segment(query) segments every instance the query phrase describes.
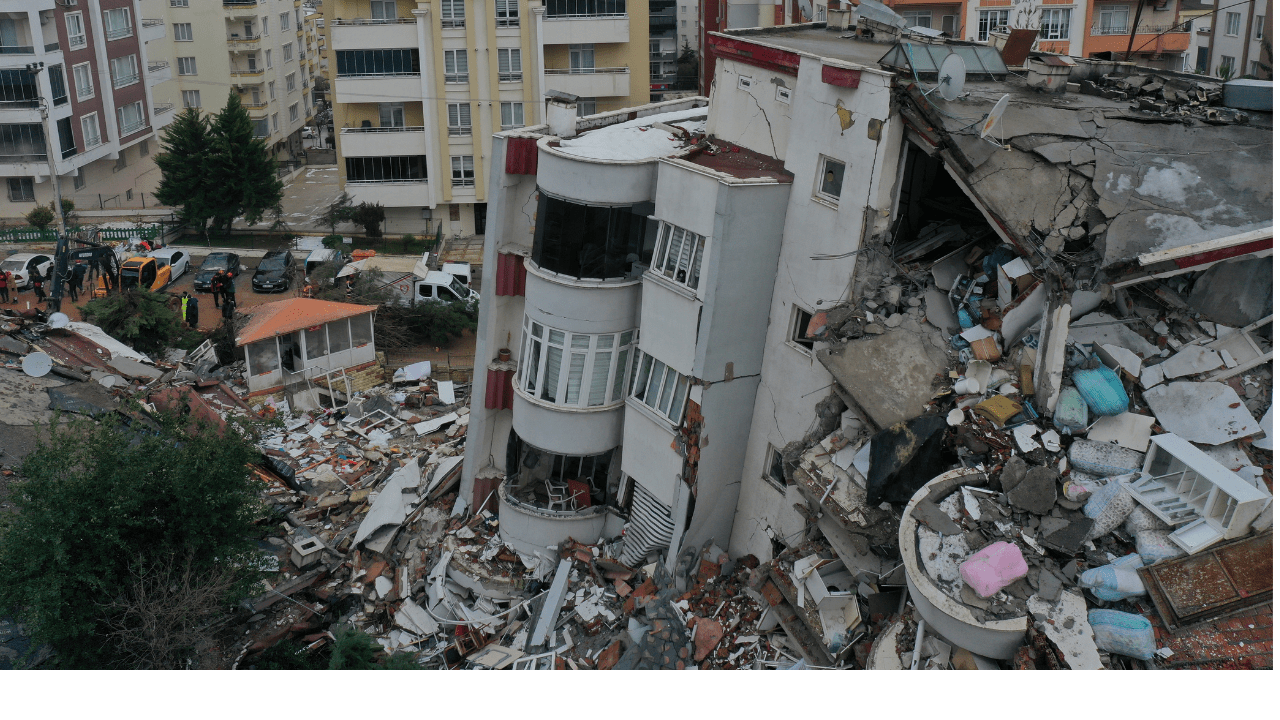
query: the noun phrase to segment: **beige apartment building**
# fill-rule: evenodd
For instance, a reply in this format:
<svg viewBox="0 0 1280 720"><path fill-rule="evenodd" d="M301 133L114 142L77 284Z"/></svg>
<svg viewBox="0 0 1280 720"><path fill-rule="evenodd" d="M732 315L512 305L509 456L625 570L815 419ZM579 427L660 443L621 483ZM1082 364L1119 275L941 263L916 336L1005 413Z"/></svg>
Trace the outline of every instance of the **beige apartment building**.
<svg viewBox="0 0 1280 720"><path fill-rule="evenodd" d="M424 233L441 225L446 235L484 234L488 155L493 132L544 123L546 93L556 91L577 96L581 116L648 103L650 89L648 0L377 0L326 0L323 6L339 167L343 185L356 201L380 202L387 210L387 233Z"/></svg>
<svg viewBox="0 0 1280 720"><path fill-rule="evenodd" d="M140 0L145 17L162 20L166 30L164 42L147 44L152 64L166 64L171 80L156 90L157 102L173 104L177 108L196 106L211 114L221 110L230 91L236 92L254 121L256 135L265 139L278 160L297 159L302 151L302 130L315 112L314 77L319 71L319 48L318 13L310 12L301 0Z"/></svg>

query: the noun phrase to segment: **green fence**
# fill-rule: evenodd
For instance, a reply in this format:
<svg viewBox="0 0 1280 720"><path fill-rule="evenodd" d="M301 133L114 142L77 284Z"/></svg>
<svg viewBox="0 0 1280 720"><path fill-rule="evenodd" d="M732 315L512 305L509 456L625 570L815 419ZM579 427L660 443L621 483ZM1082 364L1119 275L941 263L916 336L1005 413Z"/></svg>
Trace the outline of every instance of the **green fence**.
<svg viewBox="0 0 1280 720"><path fill-rule="evenodd" d="M132 237L150 241L163 233L163 224L156 223L129 228L97 228L97 235L101 240L110 242L127 240ZM51 228L42 230L32 227L0 228L0 242L16 243L21 242L36 242L57 243L57 231ZM95 228L91 226L80 226L69 229L72 236L83 232L93 236Z"/></svg>

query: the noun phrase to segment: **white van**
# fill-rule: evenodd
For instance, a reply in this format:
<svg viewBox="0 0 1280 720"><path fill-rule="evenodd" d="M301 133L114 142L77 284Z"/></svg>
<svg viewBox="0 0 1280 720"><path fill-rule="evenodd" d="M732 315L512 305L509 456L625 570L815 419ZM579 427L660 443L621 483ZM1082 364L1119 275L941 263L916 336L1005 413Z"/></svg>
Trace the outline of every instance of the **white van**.
<svg viewBox="0 0 1280 720"><path fill-rule="evenodd" d="M336 258L340 257L340 253L336 250L325 248L320 248L310 252L305 261L304 270L304 276L308 282L311 275L316 268L324 264L332 261Z"/></svg>

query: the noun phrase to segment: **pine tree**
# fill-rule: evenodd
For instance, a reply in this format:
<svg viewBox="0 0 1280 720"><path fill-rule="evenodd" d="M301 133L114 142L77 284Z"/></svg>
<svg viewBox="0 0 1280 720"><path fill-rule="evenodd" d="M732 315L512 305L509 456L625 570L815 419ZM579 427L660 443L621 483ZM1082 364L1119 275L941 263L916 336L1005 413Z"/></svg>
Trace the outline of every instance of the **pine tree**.
<svg viewBox="0 0 1280 720"><path fill-rule="evenodd" d="M229 232L232 222L241 215L249 225L259 222L267 212L280 206L283 195L283 184L276 174L276 161L270 156L264 140L254 137L253 122L234 91L229 93L227 104L211 121L212 148L207 175L219 187L214 199L212 215L215 228L223 234Z"/></svg>
<svg viewBox="0 0 1280 720"><path fill-rule="evenodd" d="M212 215L210 204L212 184L207 169L210 150L209 124L207 118L201 115L198 108L186 108L179 113L165 131L162 140L162 152L156 156L156 163L163 175L155 194L156 198L161 203L179 208L179 217L185 222L203 231Z"/></svg>

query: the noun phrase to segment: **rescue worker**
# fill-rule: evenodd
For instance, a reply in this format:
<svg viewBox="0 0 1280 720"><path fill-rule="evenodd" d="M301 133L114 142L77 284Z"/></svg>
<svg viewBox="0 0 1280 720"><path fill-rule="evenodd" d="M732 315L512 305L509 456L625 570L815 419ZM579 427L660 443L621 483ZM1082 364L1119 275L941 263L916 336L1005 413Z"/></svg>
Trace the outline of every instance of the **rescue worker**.
<svg viewBox="0 0 1280 720"><path fill-rule="evenodd" d="M46 298L44 289L45 277L37 270L32 273L32 284L34 292L36 296L37 302L43 302Z"/></svg>
<svg viewBox="0 0 1280 720"><path fill-rule="evenodd" d="M192 329L196 329L198 325L199 303L197 296L189 296L186 302L186 312L185 317L189 325Z"/></svg>
<svg viewBox="0 0 1280 720"><path fill-rule="evenodd" d="M188 305L190 297L188 292L184 291L180 297L179 302L179 311L180 317L183 323L188 322Z"/></svg>
<svg viewBox="0 0 1280 720"><path fill-rule="evenodd" d="M83 285L88 269L81 259L77 259L74 266L71 269L72 281L74 288L74 293L76 296L85 289Z"/></svg>
<svg viewBox="0 0 1280 720"><path fill-rule="evenodd" d="M66 288L72 302L78 302L79 293L77 287L73 281L72 267L65 267L60 277Z"/></svg>
<svg viewBox="0 0 1280 720"><path fill-rule="evenodd" d="M223 271L220 269L215 271L210 281L210 291L212 295L215 308L220 307L220 302L223 286Z"/></svg>
<svg viewBox="0 0 1280 720"><path fill-rule="evenodd" d="M236 303L235 292L236 292L235 283L235 276L230 273L230 271L225 271L222 277L222 300L224 305L230 303L234 307Z"/></svg>
<svg viewBox="0 0 1280 720"><path fill-rule="evenodd" d="M9 291L9 273L4 271L0 271L0 302L8 304L10 302Z"/></svg>

